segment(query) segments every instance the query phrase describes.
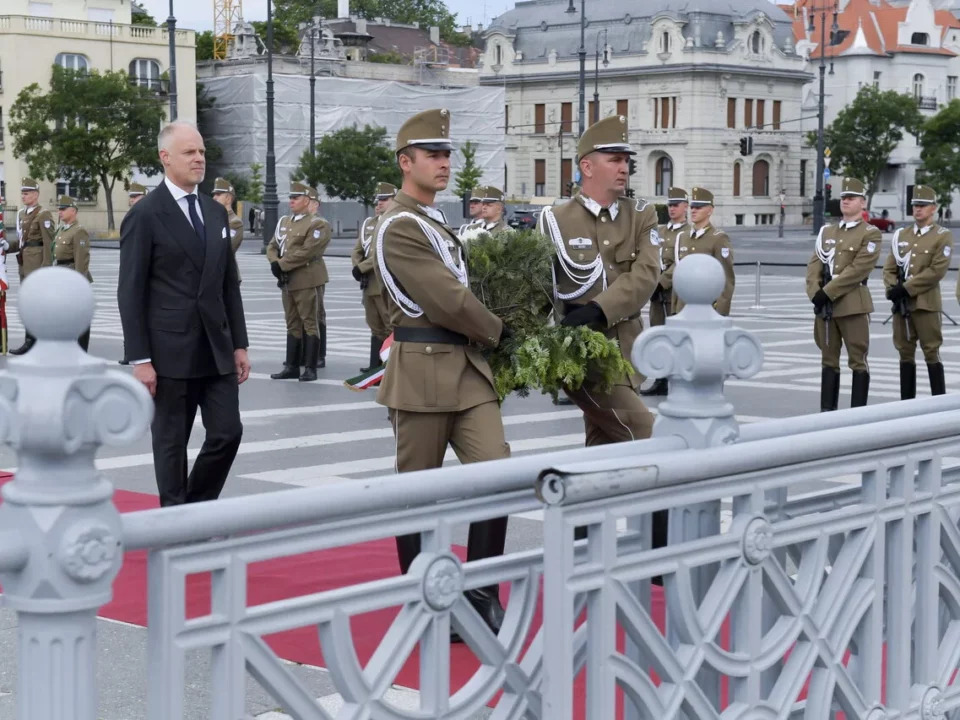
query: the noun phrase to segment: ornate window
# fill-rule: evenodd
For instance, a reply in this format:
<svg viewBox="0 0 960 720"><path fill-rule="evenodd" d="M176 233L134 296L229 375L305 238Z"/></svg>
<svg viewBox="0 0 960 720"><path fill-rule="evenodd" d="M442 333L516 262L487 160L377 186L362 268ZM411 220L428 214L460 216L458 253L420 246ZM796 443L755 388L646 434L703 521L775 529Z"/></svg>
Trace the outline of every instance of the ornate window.
<svg viewBox="0 0 960 720"><path fill-rule="evenodd" d="M656 160L654 181L655 187L655 196L662 197L667 195L670 187L673 185L673 166L672 159L668 156L661 156Z"/></svg>
<svg viewBox="0 0 960 720"><path fill-rule="evenodd" d="M918 73L913 76L913 83L912 88L915 99L919 101L924 96L924 85L925 79L923 74Z"/></svg>
<svg viewBox="0 0 960 720"><path fill-rule="evenodd" d="M131 83L151 90L155 92L160 91L160 76L161 72L159 63L155 60L138 58L133 60L129 66L129 74Z"/></svg>
<svg viewBox="0 0 960 720"><path fill-rule="evenodd" d="M69 70L74 70L79 72L88 70L89 66L89 62L85 56L77 54L67 53L61 53L56 56L55 64Z"/></svg>
<svg viewBox="0 0 960 720"><path fill-rule="evenodd" d="M750 51L754 54L758 55L762 53L765 48L765 44L762 35L760 31L754 31L750 37Z"/></svg>
<svg viewBox="0 0 960 720"><path fill-rule="evenodd" d="M768 197L770 194L770 165L766 160L760 159L755 162L753 166L753 197Z"/></svg>

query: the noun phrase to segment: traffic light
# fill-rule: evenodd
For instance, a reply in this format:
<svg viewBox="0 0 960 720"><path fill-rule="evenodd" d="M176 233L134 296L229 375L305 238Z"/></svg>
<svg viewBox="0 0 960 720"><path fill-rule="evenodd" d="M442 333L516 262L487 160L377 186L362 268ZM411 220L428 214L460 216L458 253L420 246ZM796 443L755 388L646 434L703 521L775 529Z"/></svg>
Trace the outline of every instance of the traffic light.
<svg viewBox="0 0 960 720"><path fill-rule="evenodd" d="M752 154L752 148L753 144L752 137L748 136L740 139L740 154L743 156L748 156Z"/></svg>
<svg viewBox="0 0 960 720"><path fill-rule="evenodd" d="M637 175L637 161L632 158L631 157L628 166L630 169L630 175Z"/></svg>
<svg viewBox="0 0 960 720"><path fill-rule="evenodd" d="M828 203L832 200L832 184L826 184L824 189L825 193L825 202Z"/></svg>

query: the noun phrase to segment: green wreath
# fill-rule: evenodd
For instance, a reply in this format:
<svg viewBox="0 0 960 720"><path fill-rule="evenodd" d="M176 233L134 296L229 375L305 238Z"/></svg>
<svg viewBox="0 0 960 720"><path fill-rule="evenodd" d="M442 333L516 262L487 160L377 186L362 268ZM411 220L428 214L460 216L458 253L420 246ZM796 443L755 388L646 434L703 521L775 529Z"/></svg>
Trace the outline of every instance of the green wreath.
<svg viewBox="0 0 960 720"><path fill-rule="evenodd" d="M556 398L563 388L579 389L586 378L609 392L616 383L635 371L623 357L618 342L586 327L569 328L551 324L553 301L552 267L556 252L551 241L536 231L526 230L509 233L483 234L466 242L471 291L516 334L487 356L501 400L513 392L524 398L535 388Z"/></svg>

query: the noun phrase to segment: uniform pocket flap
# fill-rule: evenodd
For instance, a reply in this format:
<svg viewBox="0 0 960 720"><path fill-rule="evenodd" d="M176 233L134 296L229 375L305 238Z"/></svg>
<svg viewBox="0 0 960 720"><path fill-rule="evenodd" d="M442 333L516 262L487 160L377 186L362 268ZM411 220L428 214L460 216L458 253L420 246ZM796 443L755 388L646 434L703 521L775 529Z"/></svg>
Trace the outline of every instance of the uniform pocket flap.
<svg viewBox="0 0 960 720"><path fill-rule="evenodd" d="M453 352L454 346L449 344L433 343L405 342L401 344L401 352L406 353L420 355L427 355L448 354Z"/></svg>

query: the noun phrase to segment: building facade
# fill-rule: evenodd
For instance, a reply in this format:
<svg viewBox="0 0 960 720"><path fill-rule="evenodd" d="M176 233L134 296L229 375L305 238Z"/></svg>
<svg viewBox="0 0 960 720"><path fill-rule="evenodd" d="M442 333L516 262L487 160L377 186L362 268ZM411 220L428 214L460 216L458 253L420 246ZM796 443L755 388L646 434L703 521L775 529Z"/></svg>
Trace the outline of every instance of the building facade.
<svg viewBox="0 0 960 720"><path fill-rule="evenodd" d="M6 129L10 108L23 88L37 82L45 92L49 89L51 67L55 64L74 69L121 70L128 72L132 81L163 93L167 83L162 81L169 69L168 35L166 28L131 25L131 4L126 0L47 0L41 3L30 0L1 0L0 5L0 191L10 209L19 204L19 178L30 173L27 165L14 156L12 139ZM178 118L196 120L195 36L193 30L177 30L176 42L178 101ZM82 220L89 229L100 231L107 229L106 203L102 187L93 194L70 187L67 182L45 182L41 183L41 203L53 208L58 194L86 195L80 208ZM112 195L117 227L127 206L125 189L118 183ZM147 178L136 172L132 180L154 186L159 178Z"/></svg>
<svg viewBox="0 0 960 720"><path fill-rule="evenodd" d="M798 0L795 6L783 9L794 13L793 31L797 50L807 61L810 73L819 73L821 54L829 68L825 74L824 125L829 125L843 108L852 102L862 86L872 85L883 91L893 90L914 96L923 115L929 118L957 96L960 77L960 20L949 9L940 9L930 0L911 0L894 4L883 0L846 0L840 3L837 23L844 37L840 43L821 48L821 14L814 9L824 5L816 0ZM916 136L907 134L892 154L876 188L871 208L875 212L887 211L892 219L899 221L909 214L909 205L917 172L921 165L921 149ZM819 80L804 88L803 130L815 131L819 96ZM833 18L828 12L826 18L828 39Z"/></svg>
<svg viewBox="0 0 960 720"><path fill-rule="evenodd" d="M669 186L705 186L715 193L719 225L761 225L779 222L780 192L785 190L786 223L799 223L808 212L812 173L801 157L802 134L799 122L803 87L811 78L793 44L792 16L765 0L689 0L682 4L665 0L651 0L636 6L616 0L590 2L585 37L586 56L585 123L615 114L626 115L638 167L630 183L637 196L664 203ZM493 21L484 33L485 49L481 61L481 84L504 87L507 161L504 170L507 195L515 201L548 204L565 195L576 171L575 149L579 128L579 91L580 3L570 14L567 0L526 0ZM741 139L752 140L752 154L741 155Z"/></svg>

